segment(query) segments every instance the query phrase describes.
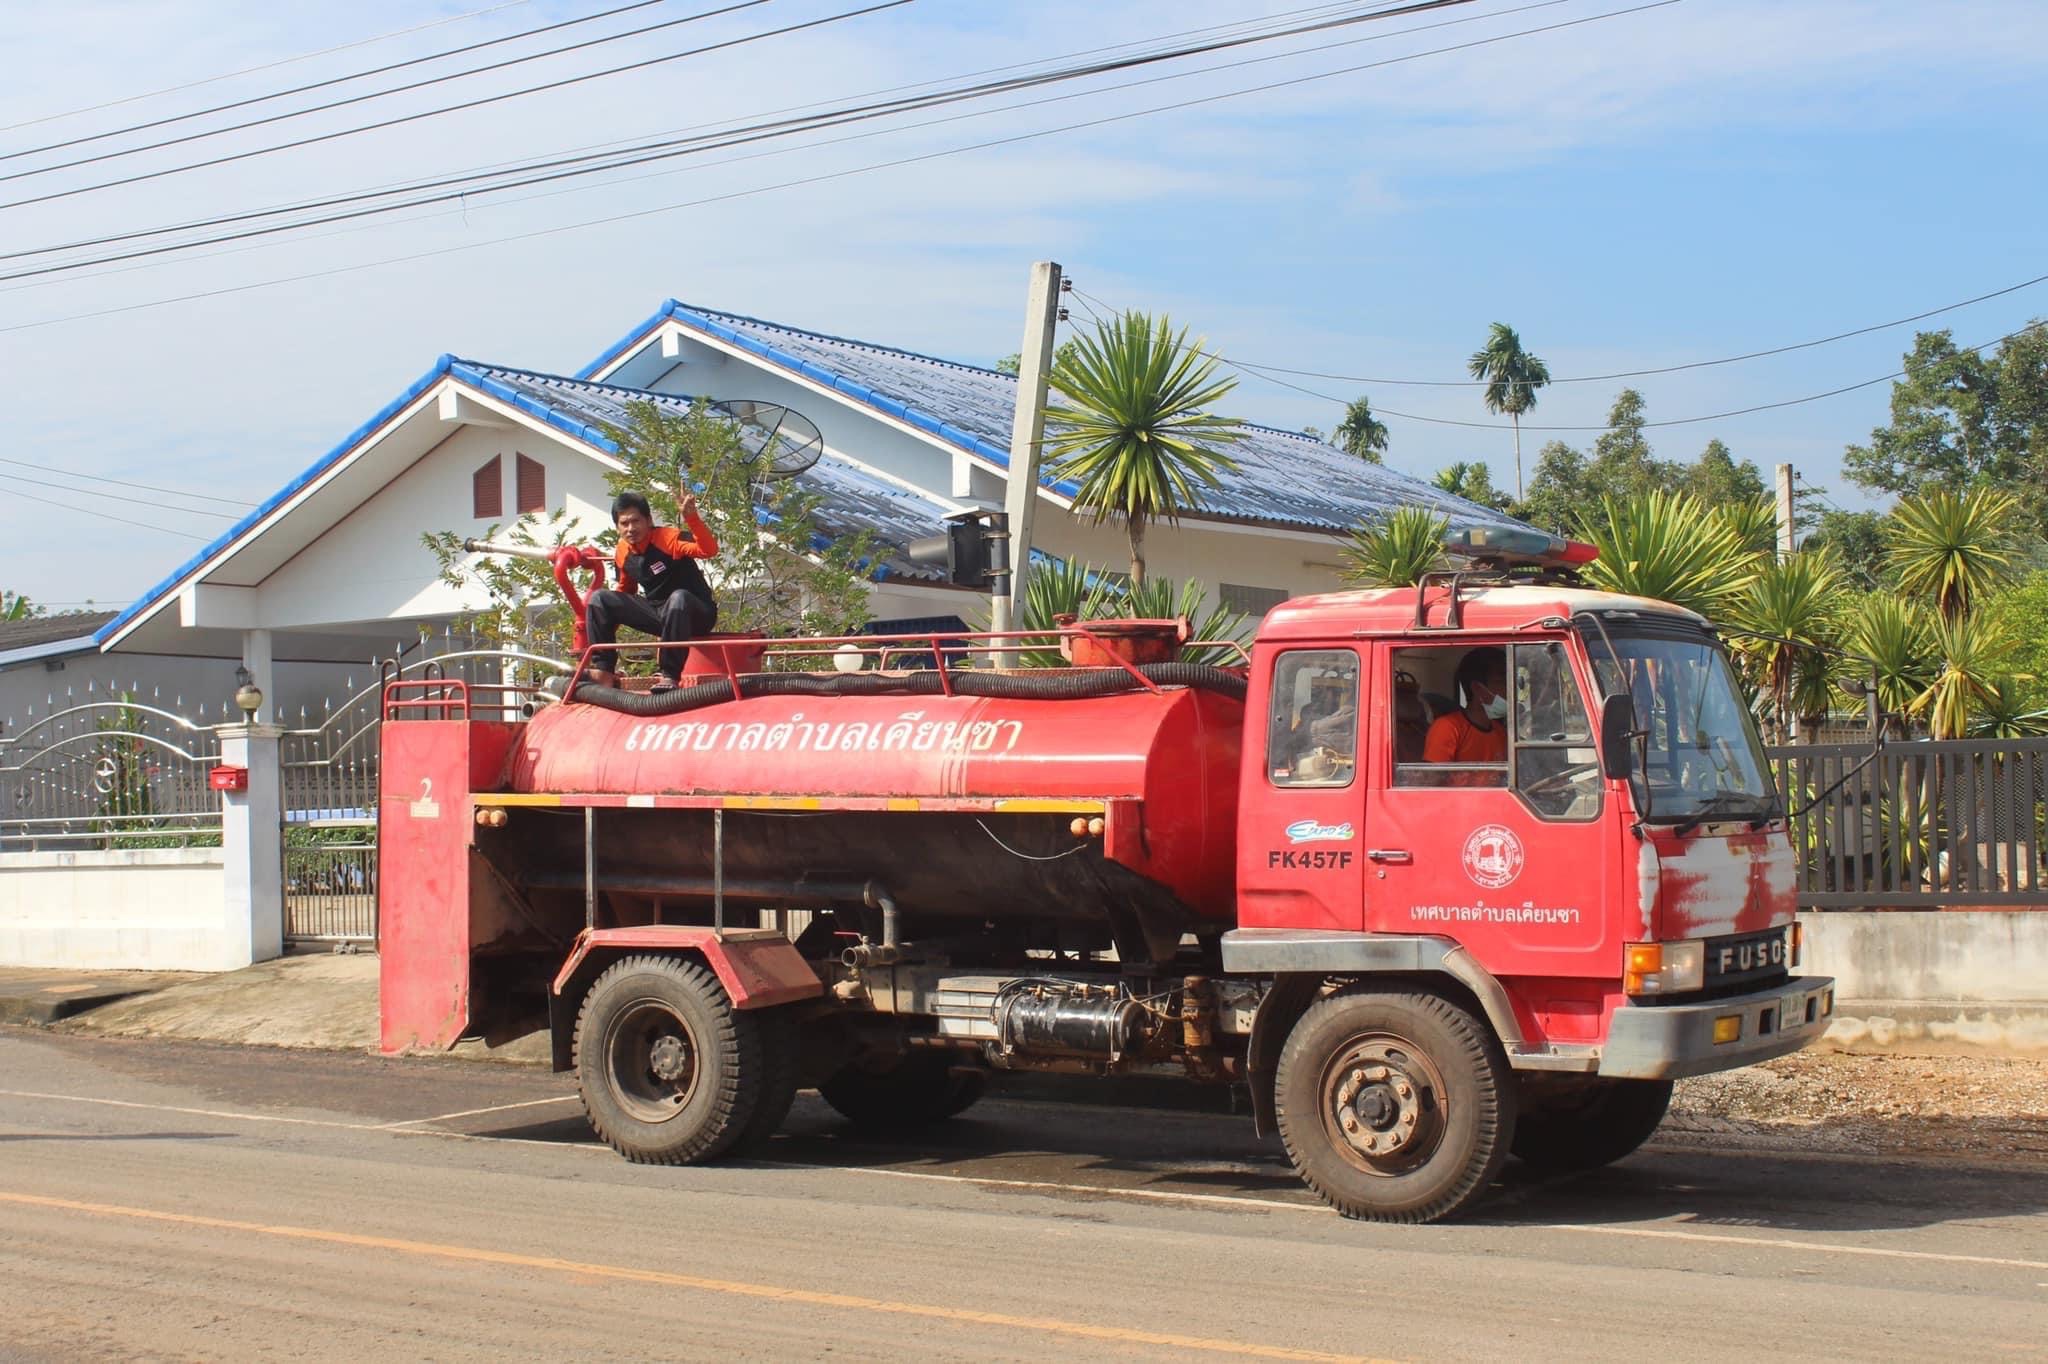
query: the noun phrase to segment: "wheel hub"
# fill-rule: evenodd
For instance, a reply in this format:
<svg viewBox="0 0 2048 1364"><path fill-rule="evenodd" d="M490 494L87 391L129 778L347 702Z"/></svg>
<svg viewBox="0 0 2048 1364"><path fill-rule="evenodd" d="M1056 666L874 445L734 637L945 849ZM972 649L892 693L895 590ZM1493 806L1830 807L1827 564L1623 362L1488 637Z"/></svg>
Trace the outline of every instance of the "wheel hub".
<svg viewBox="0 0 2048 1364"><path fill-rule="evenodd" d="M680 1037L666 1036L656 1040L650 1049L649 1062L651 1072L658 1079L672 1084L686 1073L689 1061L687 1047Z"/></svg>
<svg viewBox="0 0 2048 1364"><path fill-rule="evenodd" d="M1427 1155L1442 1132L1442 1106L1436 1081L1395 1039L1358 1040L1326 1074L1326 1116L1345 1147L1366 1168L1379 1173L1399 1173Z"/></svg>

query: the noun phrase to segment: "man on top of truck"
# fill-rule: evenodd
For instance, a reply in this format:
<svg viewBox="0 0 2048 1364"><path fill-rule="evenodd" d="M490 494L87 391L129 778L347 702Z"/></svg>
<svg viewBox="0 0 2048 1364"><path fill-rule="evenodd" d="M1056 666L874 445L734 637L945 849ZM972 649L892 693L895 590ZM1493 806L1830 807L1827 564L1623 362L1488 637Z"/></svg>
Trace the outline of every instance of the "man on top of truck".
<svg viewBox="0 0 2048 1364"><path fill-rule="evenodd" d="M592 592L587 604L587 631L591 646L612 646L621 625L630 626L672 644L695 639L715 627L719 608L697 560L715 557L719 543L700 515L694 494L684 491L679 506L690 532L686 537L674 528L655 525L646 496L631 491L618 494L611 509L619 538L615 553L620 589ZM689 651L679 648L659 650L655 691L676 687ZM600 686L616 686L616 648L593 648L590 679Z"/></svg>
<svg viewBox="0 0 2048 1364"><path fill-rule="evenodd" d="M1424 747L1424 762L1434 764L1506 764L1507 754L1507 711L1505 650L1496 646L1482 646L1465 653L1454 674L1461 708L1438 717L1429 729ZM1486 773L1458 774L1465 778L1457 784L1504 784L1504 769L1501 783L1493 783Z"/></svg>

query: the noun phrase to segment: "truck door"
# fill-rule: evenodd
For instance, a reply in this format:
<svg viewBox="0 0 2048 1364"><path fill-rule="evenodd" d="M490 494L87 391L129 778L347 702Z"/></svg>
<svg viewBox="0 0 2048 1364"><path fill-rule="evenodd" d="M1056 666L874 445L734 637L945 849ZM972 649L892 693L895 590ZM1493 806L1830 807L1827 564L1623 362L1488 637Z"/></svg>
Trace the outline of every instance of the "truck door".
<svg viewBox="0 0 2048 1364"><path fill-rule="evenodd" d="M1620 938L1606 910L1619 842L1616 808L1601 773L1578 660L1562 641L1478 643L1468 641L1412 647L1381 645L1379 695L1374 699L1396 740L1370 769L1364 887L1366 926L1374 931L1439 934L1458 939L1497 975L1612 977L1620 958Z"/></svg>
<svg viewBox="0 0 2048 1364"><path fill-rule="evenodd" d="M1360 718L1365 698L1363 656L1349 646L1286 648L1260 658L1259 679L1248 699L1238 838L1239 923L1247 927L1359 929L1366 756L1369 752Z"/></svg>

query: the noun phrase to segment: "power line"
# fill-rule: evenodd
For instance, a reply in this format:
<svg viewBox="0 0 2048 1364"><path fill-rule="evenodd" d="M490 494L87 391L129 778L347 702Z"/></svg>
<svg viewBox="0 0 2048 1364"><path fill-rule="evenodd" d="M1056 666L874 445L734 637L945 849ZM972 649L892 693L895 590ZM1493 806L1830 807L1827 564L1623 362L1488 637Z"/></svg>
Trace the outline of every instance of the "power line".
<svg viewBox="0 0 2048 1364"><path fill-rule="evenodd" d="M255 505L249 502L135 482L73 470L66 470L72 477L166 495L217 502L245 512ZM0 456L0 463L45 472L50 471L48 466ZM93 491L88 489L77 489L83 492ZM219 513L202 513L215 515Z"/></svg>
<svg viewBox="0 0 2048 1364"><path fill-rule="evenodd" d="M2048 273L1985 293L1904 317L1809 340L1741 354L1659 367L1582 376L1552 377L1549 384L1603 382L1642 377L1651 377L1766 358L1818 347L1909 324L1997 298L2048 282ZM1238 362L1253 368L1313 378L1392 386L1449 387L1482 387L1487 380L1426 380L1374 378Z"/></svg>
<svg viewBox="0 0 2048 1364"><path fill-rule="evenodd" d="M915 0L879 0L865 6L827 16L554 81L285 142L17 200L0 203L0 209L13 209L181 174L345 138L558 89L835 23L910 4ZM730 5L689 16L693 20L713 17L761 4L768 0L736 0ZM0 176L2 182L38 172L18 172Z"/></svg>
<svg viewBox="0 0 2048 1364"><path fill-rule="evenodd" d="M707 138L785 124L761 122L749 124L730 119L654 134L656 138L669 140L635 143L631 138L567 149L517 161L492 164L457 174L400 181L326 199L306 200L215 217L73 241L48 246L0 253L0 261L114 244L184 231L208 229L284 214L340 206L422 190L474 183L508 175L614 157L628 157L640 152L678 146L700 140L680 135L704 132ZM1259 21L1243 21L1175 32L1150 39L1067 53L1054 57L978 70L956 76L896 86L849 97L859 101L874 101L879 97L1023 69L1133 48L1204 34L1238 29L1269 30L1268 37L1284 37L1303 30L1289 30L1281 20L1348 7L1354 0L1345 3L1317 5L1280 13ZM786 120L787 125L802 130L798 125L828 119L844 112L886 107L880 103L861 103L833 108L830 100L772 109L754 117L766 121L782 115L823 108L827 112L812 116L812 120ZM1453 21L1462 24L1484 18L1510 15L1570 2L1566 0L1541 0L1534 4ZM1166 55L1189 55L1215 49L1201 45L1178 54L1168 49L1148 49ZM1441 24L1420 26L1389 35L1375 34L1372 40L1447 26ZM986 84L989 92L1001 92L1007 83L995 82ZM507 186L478 187L477 193L494 193ZM1332 48L1368 40L1360 39L1327 45ZM1227 69L1219 65L1205 70ZM599 170L616 168L602 165ZM318 225L307 221L301 226ZM619 166L635 163L621 161ZM1107 64L1102 70L1115 69Z"/></svg>
<svg viewBox="0 0 2048 1364"><path fill-rule="evenodd" d="M1181 58L1469 2L1465 0L1422 0L1407 6L1138 55L875 104L844 107L802 119L743 125L715 135L644 144L591 158L572 156L559 163L533 162L524 169L543 173L469 190L457 190L213 236L139 248L130 251L40 265L0 275L1 283L157 256L466 199L470 193L497 193L814 131L1046 85L1091 77ZM1296 50L1043 99L1022 101L977 112L904 125L883 132L908 131L978 117L1307 55ZM1521 7L1323 45L1325 50L1564 4L1569 0L1541 0ZM388 197L385 193L365 193L326 201L333 205ZM804 149L835 145L879 133L804 144ZM499 177L462 175L442 184ZM601 160L603 164L575 166L585 160ZM575 168L550 171L550 165L569 165ZM415 188L437 188L432 182Z"/></svg>
<svg viewBox="0 0 2048 1364"><path fill-rule="evenodd" d="M511 244L784 190L803 187L1025 142L1059 134L1096 128L1385 67L1628 16L1678 4L1682 0L1650 0L1640 4L1565 21L1232 90L828 172L474 242L463 243L364 262L0 327L4 334L202 300L455 254L488 246Z"/></svg>
<svg viewBox="0 0 2048 1364"><path fill-rule="evenodd" d="M1697 424L1807 404L1908 377L1908 371L1901 370L1879 377L1805 396L1692 417L1641 422L1645 429ZM1342 406L1349 404L1347 399L1274 377L1274 373L1299 374L1303 371L1251 363L1191 346L1181 348L1187 353L1217 361L1239 371L1243 375ZM1509 424L1433 417L1375 406L1373 412L1428 424L1501 431L1514 430ZM1582 433L1612 430L1610 425L1521 425L1523 431ZM2032 323L1985 344L1966 349L1980 351L2006 344L2039 324ZM1095 297L1093 301L1114 312L1120 311L1106 301ZM1074 295L1087 299L1076 287Z"/></svg>
<svg viewBox="0 0 2048 1364"><path fill-rule="evenodd" d="M504 0L499 3L377 35L172 86L133 95L0 127L0 132L9 132L175 93L377 43L527 4L531 0Z"/></svg>
<svg viewBox="0 0 2048 1364"><path fill-rule="evenodd" d="M21 475L0 472L0 479L81 494L95 499L117 501L175 513L213 517L232 521L240 519L238 514L211 510L173 506L102 490L80 487L75 484L32 478Z"/></svg>
<svg viewBox="0 0 2048 1364"><path fill-rule="evenodd" d="M690 23L709 15L691 15L392 87L157 141L2 175L0 182L78 167L268 125L502 69ZM470 45L183 114L1 155L4 161L123 136L375 76L664 3L664 0L636 0L624 6ZM749 0L729 7L736 10L764 3L769 0Z"/></svg>
<svg viewBox="0 0 2048 1364"><path fill-rule="evenodd" d="M179 530L157 524L138 521L114 515L97 509L80 507L12 488L9 493L14 497L93 517L99 520L111 521L199 541L206 542L208 537ZM0 479L12 478L12 475L0 475Z"/></svg>

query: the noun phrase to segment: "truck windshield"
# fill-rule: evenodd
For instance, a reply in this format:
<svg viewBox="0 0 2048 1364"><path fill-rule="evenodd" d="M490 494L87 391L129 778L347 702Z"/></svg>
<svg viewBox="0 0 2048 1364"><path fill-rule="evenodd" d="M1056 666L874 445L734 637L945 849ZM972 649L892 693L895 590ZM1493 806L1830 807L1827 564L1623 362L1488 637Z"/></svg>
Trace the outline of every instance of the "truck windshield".
<svg viewBox="0 0 2048 1364"><path fill-rule="evenodd" d="M1692 631L1649 631L1611 620L1607 636L1589 629L1585 636L1604 695L1627 689L1633 700L1638 727L1647 730L1646 753L1636 780L1648 786L1650 818L1658 823L1695 821L1704 818L1761 819L1776 813L1779 801L1756 728L1721 646L1710 637ZM1608 653L1609 638L1619 660Z"/></svg>

